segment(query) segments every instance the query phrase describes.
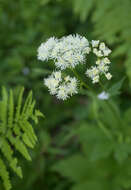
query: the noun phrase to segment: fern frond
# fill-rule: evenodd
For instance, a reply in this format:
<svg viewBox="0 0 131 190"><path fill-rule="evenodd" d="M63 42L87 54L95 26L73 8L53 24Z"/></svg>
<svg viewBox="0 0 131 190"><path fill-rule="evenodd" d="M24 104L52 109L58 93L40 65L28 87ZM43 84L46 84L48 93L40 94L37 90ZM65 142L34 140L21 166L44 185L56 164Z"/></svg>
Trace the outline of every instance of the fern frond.
<svg viewBox="0 0 131 190"><path fill-rule="evenodd" d="M25 100L24 106L22 105L23 101L24 88L21 88L20 91L18 98L17 104L15 109L13 94L13 90L10 90L9 95L5 88L3 86L2 91L2 99L0 102L0 111L1 109L0 116L0 165L0 176L3 181L3 184L6 190L10 190L11 189L11 185L9 177L9 173L8 173L6 165L4 161L5 159L9 166L18 176L22 178L22 171L20 166L18 166L18 160L14 155L15 150L19 152L24 158L30 161L31 159L30 155L28 151L28 147L33 149L35 145L37 140L34 130L31 123L30 124L30 119L35 120L33 119L34 117L37 121L39 116L43 116L43 115L40 111L36 110L35 109L35 102L32 98L32 93L31 91Z"/></svg>
<svg viewBox="0 0 131 190"><path fill-rule="evenodd" d="M21 153L24 158L30 161L31 159L31 158L25 145L21 139L20 140L19 136L15 137L14 138L11 131L9 131L7 137L11 144L15 147L17 151Z"/></svg>
<svg viewBox="0 0 131 190"><path fill-rule="evenodd" d="M30 117L29 116L33 114L33 112L35 105L36 102L34 101L32 102L30 101L27 108L26 107L25 112L23 109L23 113L22 115L26 120Z"/></svg>
<svg viewBox="0 0 131 190"><path fill-rule="evenodd" d="M29 110L30 105L31 107L32 99L32 90L27 97L22 110L22 114L23 116L28 108Z"/></svg>
<svg viewBox="0 0 131 190"><path fill-rule="evenodd" d="M33 129L31 125L28 121L24 120L25 121L20 121L20 123L19 123L21 128L26 134L29 140L32 145L33 148L37 140L37 138Z"/></svg>
<svg viewBox="0 0 131 190"><path fill-rule="evenodd" d="M17 162L18 162L17 158L13 157L13 151L10 146L8 142L4 137L2 140L2 143L1 150L3 154L9 163L10 166L18 176L22 178L22 172L20 167L17 167Z"/></svg>
<svg viewBox="0 0 131 190"><path fill-rule="evenodd" d="M13 122L14 108L13 94L13 92L14 91L10 90L9 99L9 112L8 121L8 125L11 129L12 128Z"/></svg>
<svg viewBox="0 0 131 190"><path fill-rule="evenodd" d="M3 182L3 184L6 190L10 190L11 188L11 184L9 178L9 174L6 168L6 166L3 161L4 160L0 159L0 177L2 178Z"/></svg>
<svg viewBox="0 0 131 190"><path fill-rule="evenodd" d="M7 125L7 109L8 99L8 95L6 90L3 86L2 88L2 96L1 107L1 109L2 107L0 116L1 124L1 129L3 134L5 134L7 127L6 123Z"/></svg>
<svg viewBox="0 0 131 190"><path fill-rule="evenodd" d="M19 118L21 109L22 101L22 99L24 91L24 87L22 87L19 94L18 101L16 109L16 113L15 120L17 122Z"/></svg>

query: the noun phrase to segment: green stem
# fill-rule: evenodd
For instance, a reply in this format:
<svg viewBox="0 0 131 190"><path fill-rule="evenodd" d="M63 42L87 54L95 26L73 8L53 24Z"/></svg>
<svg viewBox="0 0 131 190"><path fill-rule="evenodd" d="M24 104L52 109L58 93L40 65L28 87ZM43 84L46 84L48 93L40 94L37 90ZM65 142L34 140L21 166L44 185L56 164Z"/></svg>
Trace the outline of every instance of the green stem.
<svg viewBox="0 0 131 190"><path fill-rule="evenodd" d="M110 102L108 101L106 101L106 103L110 109L116 117L118 121L119 125L119 126L123 125L122 119L120 118L119 113L118 115L116 111ZM103 84L101 83L103 82L99 82L99 83L103 90L106 90Z"/></svg>
<svg viewBox="0 0 131 190"><path fill-rule="evenodd" d="M90 87L84 82L74 69L71 69L74 74L76 77L77 79L78 77L78 79L84 87L92 91Z"/></svg>
<svg viewBox="0 0 131 190"><path fill-rule="evenodd" d="M106 127L104 127L103 123L99 120L98 119L98 124L100 128L110 140L112 137L111 133L109 131Z"/></svg>
<svg viewBox="0 0 131 190"><path fill-rule="evenodd" d="M95 106L93 106L94 114L95 119L96 118L97 123L99 127L107 137L107 138L111 139L112 137L111 133L110 132L103 124L100 120L99 118L99 114L95 108ZM95 102L92 104L95 105Z"/></svg>
<svg viewBox="0 0 131 190"><path fill-rule="evenodd" d="M110 109L111 109L114 114L114 116L115 114L118 119L119 116L118 115L111 104L107 101L106 102L107 104ZM99 83L103 90L106 90L104 86L100 80ZM119 119L120 119L120 118L119 117Z"/></svg>
<svg viewBox="0 0 131 190"><path fill-rule="evenodd" d="M97 118L98 124L98 125L103 132L108 138L112 138L112 136L107 128L105 128L101 121L100 122L99 118ZM80 81L84 87L92 91L90 92L94 92L93 91L81 78L74 69L71 69L74 74L76 77L76 79L77 77L79 81L80 79Z"/></svg>
<svg viewBox="0 0 131 190"><path fill-rule="evenodd" d="M99 83L103 90L107 90L106 89L100 80Z"/></svg>

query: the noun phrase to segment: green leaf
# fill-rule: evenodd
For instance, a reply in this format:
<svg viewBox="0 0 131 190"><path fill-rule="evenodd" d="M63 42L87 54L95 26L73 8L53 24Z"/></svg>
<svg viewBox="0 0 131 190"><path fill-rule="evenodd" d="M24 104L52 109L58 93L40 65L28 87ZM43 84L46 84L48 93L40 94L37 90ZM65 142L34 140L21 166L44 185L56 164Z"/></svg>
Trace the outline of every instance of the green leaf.
<svg viewBox="0 0 131 190"><path fill-rule="evenodd" d="M111 85L113 86L108 89L108 92L110 95L111 96L119 95L121 92L120 90L122 86L125 79L125 77L118 82L113 85Z"/></svg>
<svg viewBox="0 0 131 190"><path fill-rule="evenodd" d="M128 157L131 152L131 144L121 143L117 144L116 144L114 148L114 155L116 160L120 163L124 162Z"/></svg>
<svg viewBox="0 0 131 190"><path fill-rule="evenodd" d="M71 156L70 158L66 159L65 160L60 162L53 167L53 170L60 172L63 176L68 177L74 181L80 181L84 179L88 170L87 160L83 156L78 154L78 155Z"/></svg>
<svg viewBox="0 0 131 190"><path fill-rule="evenodd" d="M107 158L113 151L113 143L110 141L105 141L95 144L95 146L91 149L93 149L89 156L91 161L96 161L100 159Z"/></svg>

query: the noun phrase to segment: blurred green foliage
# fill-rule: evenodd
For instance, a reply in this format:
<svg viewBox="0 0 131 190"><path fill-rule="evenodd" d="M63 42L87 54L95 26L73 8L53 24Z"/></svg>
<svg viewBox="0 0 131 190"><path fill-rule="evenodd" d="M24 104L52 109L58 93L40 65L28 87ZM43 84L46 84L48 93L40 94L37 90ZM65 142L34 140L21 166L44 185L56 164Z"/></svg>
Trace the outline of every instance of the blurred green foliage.
<svg viewBox="0 0 131 190"><path fill-rule="evenodd" d="M34 151L29 152L33 159L32 163L27 163L19 156L23 170L23 180L18 179L12 172L11 177L13 184L13 190L43 190L65 190L69 189L74 190L94 190L98 189L103 190L107 189L116 190L131 190L131 160L130 162L131 146L131 91L129 87L131 81L131 0L112 0L108 1L102 0L39 0L35 1L27 0L12 1L6 0L0 0L0 86L4 85L8 88L13 88L16 93L20 86L24 86L27 94L32 89L38 109L46 115L46 120L41 120L35 131L36 131L39 140ZM50 96L43 84L43 78L49 74L54 65L39 62L37 59L37 49L41 42L51 36L55 36L59 37L72 33L78 33L85 36L89 39L100 39L105 41L109 45L113 52L112 58L112 67L113 79L108 85L113 95L120 94L119 96L112 96L112 101L98 101L96 96L82 92L80 96L74 96L69 100L64 102L56 100L54 97ZM118 84L112 88L112 84L116 84L116 81L120 81L125 75L125 81L123 86ZM96 91L100 92L99 86L96 86ZM0 189L3 190L2 184L0 184Z"/></svg>
<svg viewBox="0 0 131 190"><path fill-rule="evenodd" d="M10 167L13 171L15 173L21 178L22 178L22 170L20 166L18 164L18 160L16 156L14 156L14 153L16 149L26 160L31 161L31 158L27 148L31 148L33 149L37 141L37 138L34 132L31 121L29 120L33 120L37 125L39 116L44 117L42 113L38 110L35 109L35 102L32 98L32 91L30 92L25 100L24 105L23 104L23 98L24 88L21 88L19 92L18 97L17 105L15 105L14 100L13 91L11 90L10 89L9 96L7 91L3 86L2 91L2 99L0 102L0 110L1 108L0 115L0 150L2 154L1 153L0 160L0 176L3 182L3 184L5 188L5 190L10 190L12 186L10 180L9 173L7 169L6 163L8 163L8 167Z"/></svg>

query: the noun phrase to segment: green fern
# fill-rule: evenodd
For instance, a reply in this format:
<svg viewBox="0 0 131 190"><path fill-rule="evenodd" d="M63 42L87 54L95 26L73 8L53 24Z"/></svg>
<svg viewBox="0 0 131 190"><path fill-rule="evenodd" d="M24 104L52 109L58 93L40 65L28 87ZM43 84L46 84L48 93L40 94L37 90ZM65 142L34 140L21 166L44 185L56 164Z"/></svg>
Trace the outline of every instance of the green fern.
<svg viewBox="0 0 131 190"><path fill-rule="evenodd" d="M3 86L2 91L2 99L0 102L0 176L3 181L3 184L6 190L10 190L12 186L10 181L9 174L7 167L10 167L21 179L22 177L22 170L20 166L18 166L18 160L14 155L15 150L22 154L23 157L28 160L31 160L29 153L27 148L34 148L35 145L37 141L37 138L31 123L30 124L30 119L34 120L35 123L38 123L38 118L39 116L43 117L43 114L39 111L34 109L35 103L35 102L32 98L32 92L30 92L25 101L24 106L22 106L23 100L23 98L24 88L21 88L18 98L17 106L16 107L16 111L15 108L13 94L13 93L12 89L11 91L10 89L9 96L7 91Z"/></svg>

